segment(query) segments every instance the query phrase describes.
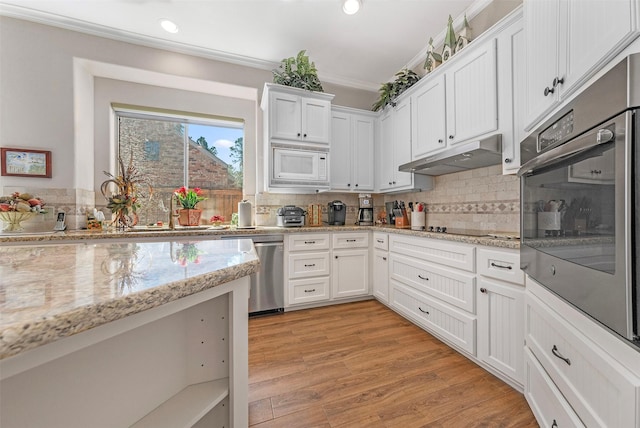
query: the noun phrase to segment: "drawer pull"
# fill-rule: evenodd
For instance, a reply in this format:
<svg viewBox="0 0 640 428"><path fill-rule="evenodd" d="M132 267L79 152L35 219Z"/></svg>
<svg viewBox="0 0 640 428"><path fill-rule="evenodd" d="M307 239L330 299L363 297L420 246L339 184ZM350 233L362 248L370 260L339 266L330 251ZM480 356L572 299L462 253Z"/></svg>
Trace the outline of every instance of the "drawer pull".
<svg viewBox="0 0 640 428"><path fill-rule="evenodd" d="M424 277L419 274L417 275L419 279L420 277L420 279L428 281L429 279L428 277Z"/></svg>
<svg viewBox="0 0 640 428"><path fill-rule="evenodd" d="M502 269L506 269L511 270L512 268L512 266L505 266L496 264L492 262L491 261L491 266L494 267Z"/></svg>
<svg viewBox="0 0 640 428"><path fill-rule="evenodd" d="M417 308L422 312L426 314L429 314L429 312L424 310L420 307Z"/></svg>
<svg viewBox="0 0 640 428"><path fill-rule="evenodd" d="M315 292L317 290L315 289L311 289L309 290L305 289L304 292L307 293Z"/></svg>
<svg viewBox="0 0 640 428"><path fill-rule="evenodd" d="M314 244L317 242L315 241L304 241L305 244Z"/></svg>
<svg viewBox="0 0 640 428"><path fill-rule="evenodd" d="M317 265L315 264L305 264L304 267L314 267Z"/></svg>
<svg viewBox="0 0 640 428"><path fill-rule="evenodd" d="M375 240L379 243L384 243L384 240L379 239Z"/></svg>
<svg viewBox="0 0 640 428"><path fill-rule="evenodd" d="M551 427L552 428L558 428L558 425L555 419L554 419L552 424Z"/></svg>
<svg viewBox="0 0 640 428"><path fill-rule="evenodd" d="M569 365L571 365L570 359L563 356L560 353L556 345L553 345L552 351L553 355L562 360Z"/></svg>
<svg viewBox="0 0 640 428"><path fill-rule="evenodd" d="M358 240L354 239L347 239L346 242L355 242Z"/></svg>

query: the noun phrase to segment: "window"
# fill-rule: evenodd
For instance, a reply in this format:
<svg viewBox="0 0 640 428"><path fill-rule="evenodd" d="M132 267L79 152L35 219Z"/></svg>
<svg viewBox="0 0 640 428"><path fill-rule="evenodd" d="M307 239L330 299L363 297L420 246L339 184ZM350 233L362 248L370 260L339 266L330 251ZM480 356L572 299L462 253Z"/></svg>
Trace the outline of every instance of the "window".
<svg viewBox="0 0 640 428"><path fill-rule="evenodd" d="M126 165L132 156L134 165L148 180L153 189L151 196L143 186L139 188L138 224L155 224L159 221L167 222L169 218L170 197L176 189L184 185L190 188L200 187L207 199L196 206L203 210L202 221L204 225L212 215L221 215L230 222L232 213L237 211L237 203L242 200L243 166L243 122L168 114L159 115L136 111L116 110L118 129L118 153Z"/></svg>

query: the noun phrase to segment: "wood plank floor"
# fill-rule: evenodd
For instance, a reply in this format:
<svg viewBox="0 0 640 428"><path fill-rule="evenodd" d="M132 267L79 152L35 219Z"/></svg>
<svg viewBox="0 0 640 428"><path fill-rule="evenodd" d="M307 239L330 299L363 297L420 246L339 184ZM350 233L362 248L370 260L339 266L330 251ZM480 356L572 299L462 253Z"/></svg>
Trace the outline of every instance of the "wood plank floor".
<svg viewBox="0 0 640 428"><path fill-rule="evenodd" d="M258 428L365 427L538 427L523 395L426 332L407 321L375 300L284 313L280 315L249 319L249 376L250 426Z"/></svg>

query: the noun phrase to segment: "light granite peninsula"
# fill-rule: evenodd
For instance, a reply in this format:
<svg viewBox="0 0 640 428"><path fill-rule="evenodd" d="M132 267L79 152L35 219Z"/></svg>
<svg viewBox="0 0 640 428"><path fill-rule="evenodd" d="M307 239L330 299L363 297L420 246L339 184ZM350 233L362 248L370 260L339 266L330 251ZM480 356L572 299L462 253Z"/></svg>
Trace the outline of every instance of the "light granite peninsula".
<svg viewBox="0 0 640 428"><path fill-rule="evenodd" d="M115 242L108 240L40 245L2 246L0 252L0 426L24 426L73 427L213 426L213 422L242 427L248 425L248 317L249 275L258 270L259 261L250 239L208 240L172 237L160 242Z"/></svg>

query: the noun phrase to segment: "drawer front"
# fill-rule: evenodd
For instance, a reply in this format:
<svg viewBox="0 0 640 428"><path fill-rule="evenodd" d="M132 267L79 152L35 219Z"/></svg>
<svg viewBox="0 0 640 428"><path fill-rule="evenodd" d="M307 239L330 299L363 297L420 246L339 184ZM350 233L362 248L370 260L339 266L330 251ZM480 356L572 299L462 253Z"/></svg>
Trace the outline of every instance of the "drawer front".
<svg viewBox="0 0 640 428"><path fill-rule="evenodd" d="M333 233L333 237L332 242L334 249L351 248L368 248L369 244L369 232L355 232L353 233Z"/></svg>
<svg viewBox="0 0 640 428"><path fill-rule="evenodd" d="M525 388L524 395L541 427L584 427L581 421L548 376L533 354L527 349L525 349Z"/></svg>
<svg viewBox="0 0 640 428"><path fill-rule="evenodd" d="M321 250L328 250L330 247L330 234L300 234L294 233L288 236L288 251L291 252L298 251Z"/></svg>
<svg viewBox="0 0 640 428"><path fill-rule="evenodd" d="M330 273L330 260L328 252L307 252L303 253L294 253L289 255L288 260L288 278L292 279L299 278L304 278L329 275Z"/></svg>
<svg viewBox="0 0 640 428"><path fill-rule="evenodd" d="M416 291L411 288L399 283L392 279L391 283L392 287L391 296L392 307L402 314L422 327L472 355L476 354L476 318Z"/></svg>
<svg viewBox="0 0 640 428"><path fill-rule="evenodd" d="M587 427L618 427L637 426L636 413L636 397L640 396L640 380L572 326L558 314L533 295L527 293L526 318L526 343L554 383Z"/></svg>
<svg viewBox="0 0 640 428"><path fill-rule="evenodd" d="M289 281L289 305L309 303L320 301L329 300L330 296L330 279L327 277L322 277L318 278L294 280Z"/></svg>
<svg viewBox="0 0 640 428"><path fill-rule="evenodd" d="M520 268L520 262L519 251L515 250L511 251L479 248L477 252L477 266L478 274L488 277L509 282L520 285L524 285L524 273Z"/></svg>
<svg viewBox="0 0 640 428"><path fill-rule="evenodd" d="M391 234L389 237L389 249L393 252L444 265L471 272L475 272L475 246L461 243L454 243L431 239L413 237Z"/></svg>
<svg viewBox="0 0 640 428"><path fill-rule="evenodd" d="M393 253L389 257L390 277L423 292L469 312L475 313L475 275L445 267L440 266Z"/></svg>
<svg viewBox="0 0 640 428"><path fill-rule="evenodd" d="M373 235L373 244L374 248L375 248L386 251L388 250L388 234L384 233L375 232Z"/></svg>

